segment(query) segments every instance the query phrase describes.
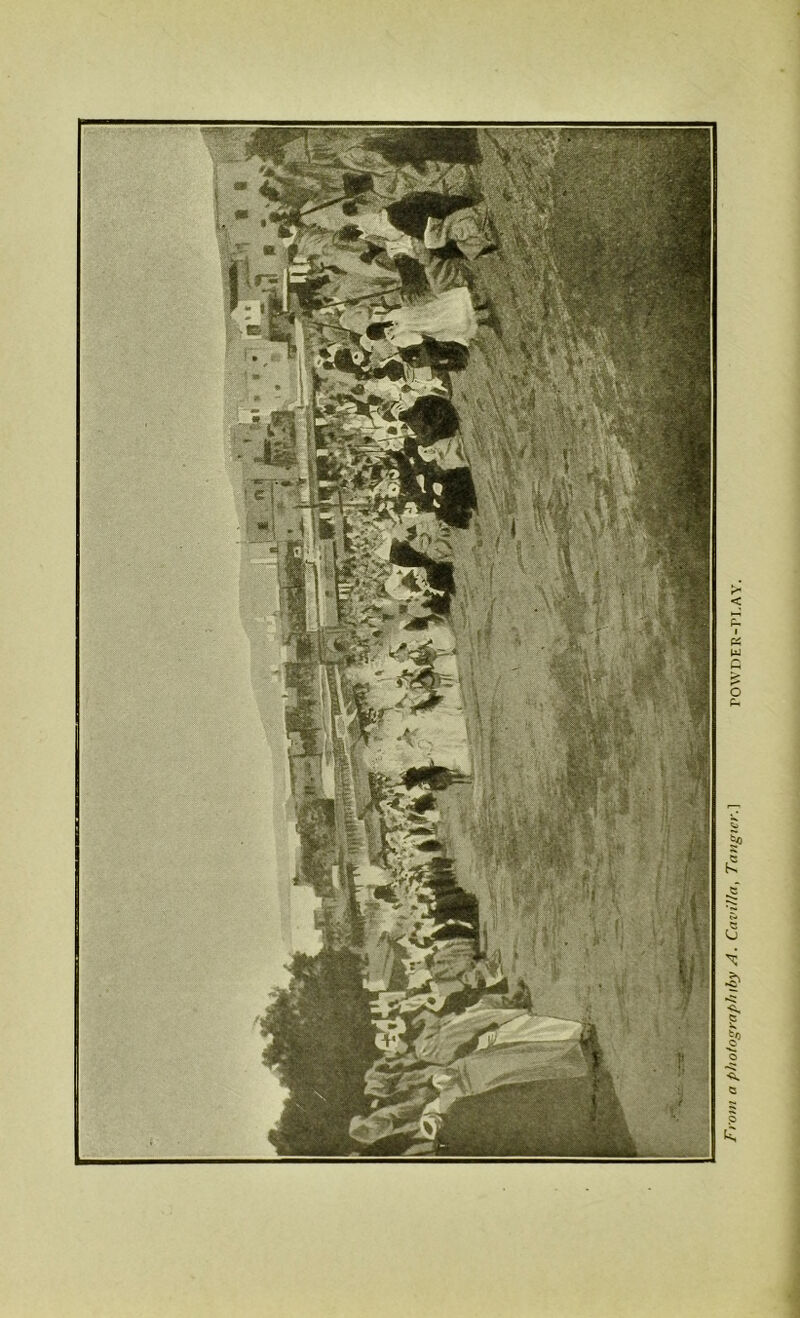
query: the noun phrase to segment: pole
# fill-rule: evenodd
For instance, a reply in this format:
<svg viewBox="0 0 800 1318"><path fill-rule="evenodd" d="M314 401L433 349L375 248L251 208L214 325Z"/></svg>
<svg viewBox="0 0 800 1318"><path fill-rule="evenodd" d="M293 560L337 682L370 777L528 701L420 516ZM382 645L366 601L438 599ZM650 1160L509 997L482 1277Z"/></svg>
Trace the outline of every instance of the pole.
<svg viewBox="0 0 800 1318"><path fill-rule="evenodd" d="M349 199L349 194L345 193L318 205L300 211L301 217L309 215L345 200Z"/></svg>
<svg viewBox="0 0 800 1318"><path fill-rule="evenodd" d="M365 173L353 177L352 184L356 182L362 186L347 188L347 182L343 185L348 189L343 194L325 202L301 211L301 216L306 216L348 199L352 199L371 189L374 181L371 174Z"/></svg>
<svg viewBox="0 0 800 1318"><path fill-rule="evenodd" d="M402 290L402 282L398 284L368 293L357 298L348 299L326 304L328 308L332 308L349 305L354 305L364 301L372 300L376 300L391 292L398 292Z"/></svg>

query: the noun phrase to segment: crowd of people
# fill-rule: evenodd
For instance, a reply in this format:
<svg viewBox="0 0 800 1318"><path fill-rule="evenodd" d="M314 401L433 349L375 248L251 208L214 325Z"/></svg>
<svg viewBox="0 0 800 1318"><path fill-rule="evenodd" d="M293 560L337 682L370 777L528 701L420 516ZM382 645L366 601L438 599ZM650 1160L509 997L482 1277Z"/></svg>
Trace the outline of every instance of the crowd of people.
<svg viewBox="0 0 800 1318"><path fill-rule="evenodd" d="M395 599L418 593L441 614L454 583L442 566L448 562L447 529L467 527L475 507L475 491L459 440L459 418L450 398L450 375L467 367L470 346L483 325L494 326L491 310L475 290L472 265L497 247L496 237L472 167L478 156L474 130L313 128L302 130L260 129L250 145L262 157L262 192L272 205L269 216L287 250L292 285L304 309L308 339L314 344L318 431L323 448L333 447L372 494L375 515L390 535L369 545L376 553L381 543L390 568L388 592Z"/></svg>
<svg viewBox="0 0 800 1318"><path fill-rule="evenodd" d="M583 1047L585 1031L580 1022L533 1014L527 986L518 981L512 994L498 952L489 957L482 953L477 899L460 885L440 836L437 792L452 784L455 776L441 765L422 765L406 771L400 780L378 779L375 792L384 827L386 884L372 889L365 911L369 937L397 951L401 973L391 981L396 990L377 994L380 1057L367 1069L364 1080L364 1111L353 1116L349 1128L355 1156L433 1156L440 1150L446 1114L456 1101L510 1085L582 1077L588 1070Z"/></svg>
<svg viewBox="0 0 800 1318"><path fill-rule="evenodd" d="M492 310L476 289L475 264L497 250L498 239L477 182L478 145L475 130L444 128L286 128L257 130L250 149L262 158L262 192L287 253L313 356L319 477L337 484L345 511L346 555L337 570L346 588L341 613L349 635L350 672L367 744L367 761L383 826L385 880L371 885L364 912L368 939L391 946L398 967L396 992L380 995L380 1054L364 1075L364 1109L349 1125L355 1154L435 1154L446 1112L457 1099L505 1085L582 1074L581 1024L534 1015L524 985L511 992L498 958L483 956L476 898L460 886L442 841L437 793L472 773L453 636L448 619L455 582L451 536L469 526L477 496L462 448L450 377L468 366L470 347L479 333L498 332Z"/></svg>
<svg viewBox="0 0 800 1318"><path fill-rule="evenodd" d="M262 191L287 252L313 355L319 476L337 485L346 511L347 553L338 570L348 590L342 609L354 662L375 664L361 685L363 721L371 728L372 770L387 770L399 728L409 750L401 769L430 761L430 746L441 748L448 768L464 771L469 763L448 614L455 585L451 539L453 528L466 529L476 508L476 493L460 442L458 413L451 400L451 373L467 367L470 344L492 314L473 286L472 264L497 248L496 236L473 169L478 157L477 134L471 129L411 128L261 128L251 138L251 150L261 158Z"/></svg>
<svg viewBox="0 0 800 1318"><path fill-rule="evenodd" d="M409 1016L406 1051L398 1056L376 1060L365 1074L365 1092L371 1103L368 1111L351 1118L350 1137L360 1147L352 1156L430 1156L437 1152L447 1111L457 1102L507 1086L554 1080L575 1080L589 1073L583 1044L585 1032L581 1022L536 1015L517 997L511 997L501 989L459 988L455 992L471 1001L461 1008L417 1006Z"/></svg>

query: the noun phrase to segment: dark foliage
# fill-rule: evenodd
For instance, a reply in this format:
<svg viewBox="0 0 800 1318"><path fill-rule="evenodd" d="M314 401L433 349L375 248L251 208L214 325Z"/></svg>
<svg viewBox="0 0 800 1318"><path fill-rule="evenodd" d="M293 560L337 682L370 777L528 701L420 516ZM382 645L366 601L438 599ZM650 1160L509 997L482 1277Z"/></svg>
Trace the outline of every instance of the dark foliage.
<svg viewBox="0 0 800 1318"><path fill-rule="evenodd" d="M256 129L246 144L247 156L257 155L263 159L280 160L284 145L302 135L304 129L294 126L266 126Z"/></svg>
<svg viewBox="0 0 800 1318"><path fill-rule="evenodd" d="M268 1040L262 1058L290 1092L280 1118L268 1139L280 1155L329 1156L350 1152L349 1123L353 1115L364 1110L363 1080L365 1071L375 1059L374 1033L369 1012L369 998L362 986L362 971L359 957L349 950L325 949L313 957L297 953L290 964L292 978L288 988L275 990L260 1022L262 1035Z"/></svg>
<svg viewBox="0 0 800 1318"><path fill-rule="evenodd" d="M422 165L430 159L454 163L475 164L480 158L476 129L467 127L459 128L439 126L410 126L399 129L386 129L366 139L365 145L380 152L388 162L399 165L410 164Z"/></svg>
<svg viewBox="0 0 800 1318"><path fill-rule="evenodd" d="M334 804L326 799L313 799L302 802L298 809L297 827L301 843L301 866L304 879L312 884L316 890L325 890L330 884L331 868L336 859L336 844Z"/></svg>

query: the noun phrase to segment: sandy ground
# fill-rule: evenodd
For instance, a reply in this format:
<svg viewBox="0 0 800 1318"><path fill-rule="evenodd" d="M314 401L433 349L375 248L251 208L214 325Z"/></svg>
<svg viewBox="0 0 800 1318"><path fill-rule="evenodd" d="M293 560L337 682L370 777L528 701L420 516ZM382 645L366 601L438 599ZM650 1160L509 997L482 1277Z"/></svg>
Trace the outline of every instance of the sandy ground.
<svg viewBox="0 0 800 1318"><path fill-rule="evenodd" d="M700 218L706 142L618 140L580 137L580 131L481 129L481 181L500 233L501 251L476 263L477 280L495 307L500 333L482 330L467 369L453 384L480 509L469 531L454 533L457 588L453 612L474 762L474 789L448 792L445 808L462 879L479 894L487 944L501 948L507 968L528 983L536 1010L590 1021L638 1153L643 1156L706 1156L709 1147L708 506L709 435L707 229ZM685 245L695 219L698 238L691 252Z"/></svg>

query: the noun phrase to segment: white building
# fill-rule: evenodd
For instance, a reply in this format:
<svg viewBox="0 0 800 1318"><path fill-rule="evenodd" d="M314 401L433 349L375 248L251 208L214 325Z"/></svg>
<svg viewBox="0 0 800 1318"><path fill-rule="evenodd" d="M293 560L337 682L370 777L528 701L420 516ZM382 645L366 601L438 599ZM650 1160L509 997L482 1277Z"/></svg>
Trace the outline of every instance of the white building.
<svg viewBox="0 0 800 1318"><path fill-rule="evenodd" d="M260 337L262 332L263 314L263 303L259 300L240 300L231 313L231 318L237 326L242 337Z"/></svg>
<svg viewBox="0 0 800 1318"><path fill-rule="evenodd" d="M321 903L310 885L291 884L289 893L290 907L290 934L292 951L314 956L322 950L323 938L321 930L317 927L315 918L317 913L321 908Z"/></svg>
<svg viewBox="0 0 800 1318"><path fill-rule="evenodd" d="M298 375L289 353L289 343L278 340L257 340L245 344L245 368L247 401L238 408L240 424L259 424L262 418L275 411L285 410L294 406L298 399Z"/></svg>
<svg viewBox="0 0 800 1318"><path fill-rule="evenodd" d="M248 611L253 622L259 624L263 630L262 635L277 641L279 634L277 611L279 607L277 575L277 555L270 544L256 543L248 546L246 585Z"/></svg>
<svg viewBox="0 0 800 1318"><path fill-rule="evenodd" d="M287 262L286 249L277 234L277 227L269 218L271 203L259 192L263 183L262 162L258 156L239 161L218 163L216 167L216 196L218 225L225 235L231 258L246 260L250 286L264 292L281 293Z"/></svg>

